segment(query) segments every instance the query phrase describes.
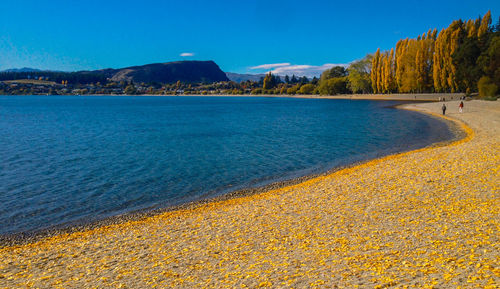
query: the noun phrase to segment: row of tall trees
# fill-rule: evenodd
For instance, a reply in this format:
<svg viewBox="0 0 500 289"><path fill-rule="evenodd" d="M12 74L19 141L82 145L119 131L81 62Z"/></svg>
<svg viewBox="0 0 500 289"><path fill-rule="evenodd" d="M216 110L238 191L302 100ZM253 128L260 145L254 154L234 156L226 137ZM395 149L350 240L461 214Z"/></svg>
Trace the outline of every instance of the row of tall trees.
<svg viewBox="0 0 500 289"><path fill-rule="evenodd" d="M397 42L396 47L388 51L381 52L378 48L371 60L370 82L374 93L390 93L394 92L407 93L430 92L464 92L468 93L485 90L491 95L496 94L500 85L500 36L499 25L491 26L492 20L490 10L482 17L464 22L460 20L453 21L450 26L438 33L436 29L430 30L414 39L403 39Z"/></svg>
<svg viewBox="0 0 500 289"><path fill-rule="evenodd" d="M278 78L270 73L263 79L262 92L275 88L275 92L291 94L298 93L331 95L349 93L397 93L452 92L472 93L479 91L480 95L487 96L494 96L499 93L500 81L500 24L492 26L491 12L488 11L484 16L464 22L460 20L453 21L450 26L438 33L437 29L431 29L414 39L407 38L399 40L394 48L387 51L378 50L362 59L351 63L347 69L341 66L336 66L324 71L319 80L308 83L307 79L302 81L291 87L281 85Z"/></svg>

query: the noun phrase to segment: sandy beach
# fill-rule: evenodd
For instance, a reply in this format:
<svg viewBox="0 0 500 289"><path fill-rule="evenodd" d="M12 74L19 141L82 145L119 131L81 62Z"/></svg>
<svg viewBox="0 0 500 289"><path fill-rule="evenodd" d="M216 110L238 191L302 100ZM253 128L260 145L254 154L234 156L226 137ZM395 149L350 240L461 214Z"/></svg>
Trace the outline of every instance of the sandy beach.
<svg viewBox="0 0 500 289"><path fill-rule="evenodd" d="M327 95L320 95L314 94L310 95L300 94L291 95L281 94L256 94L258 95L251 94L231 95L219 94L199 95L195 95L202 97L259 97L282 98L300 98L323 99L338 99L361 100L386 100L409 101L415 102L422 101L428 102L429 101L442 101L440 100L451 101L460 99L465 95L462 93L414 93L410 94L394 93L392 94L349 94ZM149 96L156 96L154 95L146 95Z"/></svg>
<svg viewBox="0 0 500 289"><path fill-rule="evenodd" d="M344 94L327 96L317 95L294 95L289 97L306 98L333 99L339 99L362 100L389 100L412 101L438 101L442 100L449 101L458 100L465 95L462 93L423 93L405 94L396 93L392 94Z"/></svg>
<svg viewBox="0 0 500 289"><path fill-rule="evenodd" d="M213 202L118 224L108 225L89 230L52 236L32 243L0 248L0 288L258 288L498 288L500 273L500 101L465 101L464 113L458 113L458 101L447 101L447 119L457 122L468 136L455 142L389 156L344 169L297 184L248 196ZM404 108L439 115L442 102L407 104Z"/></svg>

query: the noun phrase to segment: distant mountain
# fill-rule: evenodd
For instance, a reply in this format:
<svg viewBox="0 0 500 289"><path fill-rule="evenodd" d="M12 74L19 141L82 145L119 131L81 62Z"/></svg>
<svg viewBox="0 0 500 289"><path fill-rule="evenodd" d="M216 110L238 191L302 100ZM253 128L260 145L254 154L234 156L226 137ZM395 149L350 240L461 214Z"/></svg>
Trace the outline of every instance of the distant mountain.
<svg viewBox="0 0 500 289"><path fill-rule="evenodd" d="M41 72L42 70L31 68L26 67L22 68L14 68L8 69L1 71L0 72Z"/></svg>
<svg viewBox="0 0 500 289"><path fill-rule="evenodd" d="M214 61L178 61L177 62L159 63L150 64L139 66L135 66L117 69L105 69L89 71L66 72L50 71L44 71L30 68L12 69L4 71L0 71L0 81L43 77L42 78L60 83L62 81L69 81L70 84L86 84L99 82L114 81L116 82L125 81L137 83L174 83L178 81L185 83L210 83L222 81L230 81L226 75Z"/></svg>
<svg viewBox="0 0 500 289"><path fill-rule="evenodd" d="M226 72L226 75L230 80L238 83L249 80L254 81L258 81L262 78L265 77L265 74L240 74L236 73Z"/></svg>
<svg viewBox="0 0 500 289"><path fill-rule="evenodd" d="M114 82L125 81L142 82L149 83L155 82L162 83L174 83L178 81L186 83L198 83L203 82L210 83L229 80L226 75L215 62L211 61L176 61L178 62L159 63L128 67L119 69L104 69L89 72L102 74Z"/></svg>

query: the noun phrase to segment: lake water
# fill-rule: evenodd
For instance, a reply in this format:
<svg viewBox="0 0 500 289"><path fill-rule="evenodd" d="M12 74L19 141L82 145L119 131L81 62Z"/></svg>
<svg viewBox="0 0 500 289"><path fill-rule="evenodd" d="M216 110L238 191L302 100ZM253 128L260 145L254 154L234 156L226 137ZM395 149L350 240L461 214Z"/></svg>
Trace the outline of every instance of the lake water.
<svg viewBox="0 0 500 289"><path fill-rule="evenodd" d="M391 108L396 102L304 99L282 98L156 96L0 96L0 235L32 231L82 221L91 221L138 210L170 206L215 196L232 191L328 170L335 167L396 152L413 149L451 138L452 134L445 123L417 113Z"/></svg>

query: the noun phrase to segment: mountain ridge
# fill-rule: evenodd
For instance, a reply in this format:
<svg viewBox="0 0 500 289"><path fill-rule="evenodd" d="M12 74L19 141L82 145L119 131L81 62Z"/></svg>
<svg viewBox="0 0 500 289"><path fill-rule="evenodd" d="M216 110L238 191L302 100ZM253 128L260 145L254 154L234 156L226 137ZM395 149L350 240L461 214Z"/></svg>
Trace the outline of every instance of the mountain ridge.
<svg viewBox="0 0 500 289"><path fill-rule="evenodd" d="M187 83L208 82L228 81L229 80L225 74L214 61L179 61L160 63L154 63L136 66L132 66L116 69L111 68L89 71L92 73L101 73L111 80L117 82L122 81L145 82L172 83L179 81Z"/></svg>
<svg viewBox="0 0 500 289"><path fill-rule="evenodd" d="M7 69L0 71L1 72L42 72L42 70L28 67L24 67L20 68L13 68Z"/></svg>
<svg viewBox="0 0 500 289"><path fill-rule="evenodd" d="M55 80L58 82L65 79L70 79L72 83L89 83L85 79L89 79L90 82L100 81L99 79L117 82L125 81L130 82L158 83L169 84L179 81L186 83L212 83L222 81L230 81L226 75L214 61L203 61L191 60L189 61L179 61L160 63L153 63L149 64L125 67L116 69L112 68L71 72L67 72L45 71L31 68L11 69L0 71L1 75L0 80L11 80L35 77L42 77Z"/></svg>

